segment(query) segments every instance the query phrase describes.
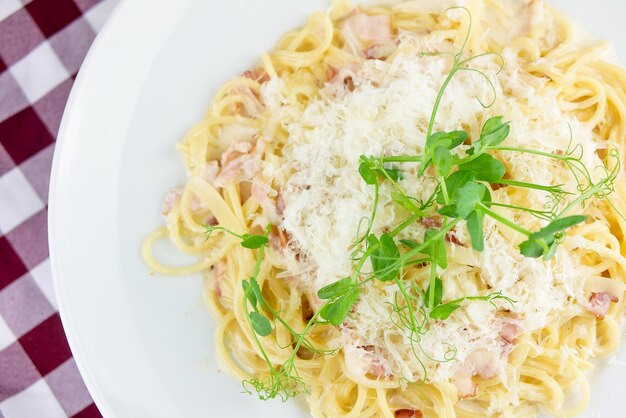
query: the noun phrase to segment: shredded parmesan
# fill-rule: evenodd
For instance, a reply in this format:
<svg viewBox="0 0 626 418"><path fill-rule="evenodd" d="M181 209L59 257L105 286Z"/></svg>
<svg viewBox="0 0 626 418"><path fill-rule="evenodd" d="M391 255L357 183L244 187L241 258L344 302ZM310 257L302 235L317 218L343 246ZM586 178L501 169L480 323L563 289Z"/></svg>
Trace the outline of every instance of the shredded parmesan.
<svg viewBox="0 0 626 418"><path fill-rule="evenodd" d="M283 148L284 165L272 168L273 176L287 179L281 191L285 204L283 225L304 257L290 267L305 290L312 292L351 273L353 246L358 231L364 233L373 206L373 190L359 177L359 156L411 155L421 152L435 98L450 68L450 59L444 56L417 56L408 52L418 50L445 50L451 47L427 36L418 39L401 33L398 54L388 61L370 60L354 73L354 90L343 95L326 95L310 103L303 113L283 105L279 83L269 81L263 91L263 100L283 123L290 139ZM569 300L582 300L585 271L563 245L550 263L522 256L517 248L523 236L487 219L484 252L477 253L461 245L449 244L450 267L441 275L444 282L444 300L498 291L518 302L511 306L499 301L498 306L511 312L505 319L487 302L468 302L445 321L436 321L420 339L418 352L432 382L447 380L458 371L469 354L479 348L495 355L502 378L506 356L497 334L508 320L528 332L544 327ZM492 76L493 88L476 72L458 72L445 91L435 126L436 130L467 130L476 139L483 122L491 116L502 115L511 122L511 133L506 144L553 152L566 149L572 137L585 151L584 163L591 167L600 165L593 136L588 127L567 117L559 108L557 94L544 81L522 72L512 53L505 52L506 66L496 77L497 61L492 58L477 60L475 65ZM393 324L390 305L397 291L395 285L377 282L364 290L354 312L345 323L346 362L368 374L367 355L354 347L373 346L395 376L415 380L423 376L422 368L412 352L409 336ZM543 184L563 184L570 189L576 186L571 173L551 160L534 155L502 152L497 155L505 164L513 179ZM381 185L379 211L371 232L379 235L400 222L402 209L391 201L391 186L384 181ZM494 192L494 200L542 209L549 203L544 192L505 188ZM399 185L411 195L423 200L435 189L436 182L427 176L417 178L414 166L405 165L405 178ZM528 228L541 227L541 221L525 213L521 214L509 210L501 212ZM426 228L416 224L402 232L403 236L420 240ZM468 242L464 226L460 224L454 234L460 243ZM495 92L498 96L492 107L485 109L480 103L490 103ZM455 351L454 361L440 362L451 355ZM477 277L475 281L462 280L468 276Z"/></svg>

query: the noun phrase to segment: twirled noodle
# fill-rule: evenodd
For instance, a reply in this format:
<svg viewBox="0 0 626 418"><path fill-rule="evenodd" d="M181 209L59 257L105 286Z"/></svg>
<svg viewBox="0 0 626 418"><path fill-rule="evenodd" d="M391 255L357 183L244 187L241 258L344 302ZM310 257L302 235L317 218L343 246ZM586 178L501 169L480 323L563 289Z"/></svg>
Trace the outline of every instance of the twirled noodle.
<svg viewBox="0 0 626 418"><path fill-rule="evenodd" d="M269 223L280 223L280 208L273 209L293 172L282 169L292 139L292 126L305 120L304 114L315 101L341 100L341 93L328 93L329 87L348 89L362 66L379 67L365 56L370 53L353 44L344 30L347 20L356 15L389 16L394 44L375 58L393 65L398 55L433 51L436 46L447 45L459 50L469 30L466 51L473 55L500 50L516 67L503 77L520 77L523 83L551 92L560 112L590 133L600 159L608 156L611 145L625 153L626 123L626 71L606 59L608 44L584 38L570 20L538 0L470 0L457 2L468 9L473 19L473 28L462 11L445 11L453 2L426 7L425 2L403 1L358 12L345 1L336 1L328 13L314 13L303 28L283 35L273 52L263 55L259 67L226 83L217 93L204 119L191 129L178 148L190 176L185 186L172 197L167 213L167 225L146 237L142 253L150 270L174 276L202 272L205 276L205 301L217 323L216 339L217 353L225 369L242 381L267 374L267 365L258 348L243 309L241 280L251 275L256 253L238 245L236 237L216 231L207 239L206 224L218 224L236 233L258 232ZM506 359L504 374L485 379L475 377L477 394L464 400L450 378L422 383L371 375L351 366L347 349L325 356L302 353L294 362L309 393L307 398L314 417L394 417L394 411L407 408L431 417L532 416L542 409L558 417L580 414L590 398L586 373L593 368L592 358L609 356L620 342L620 322L625 308L626 222L619 212L626 208L626 183L622 174L609 201L592 200L579 210L595 220L582 225L561 246L585 271L580 292L606 291L618 297L603 320L580 307L585 301L567 299L557 312L551 312L545 325L519 335ZM280 244L297 245L297 240L284 235L284 229L274 229L275 247L269 248L257 278L266 299L296 332L301 332L319 300L292 269ZM452 246L447 280L461 288L483 293L487 287L478 256L467 247ZM167 236L184 252L198 256L196 265L172 267L157 260L151 252L154 242ZM275 335L259 340L272 364L281 365L293 351L290 332L277 326ZM514 110L532 118L534 102L494 75L500 101L516 102ZM346 342L341 332L332 326L316 327L309 337L314 346L332 350ZM530 200L529 191L509 188L497 192L502 203ZM524 176L533 160L517 162L512 160L506 163L512 174ZM232 176L225 175L228 153L242 160ZM420 283L428 278L428 271L417 267L406 276ZM514 231L493 230L505 242L520 242ZM395 343L393 335L386 335L386 353L392 357ZM553 167L546 169L556 183L562 174ZM336 75L345 69L350 73L334 86ZM466 121L471 134L476 132L478 122ZM243 140L246 144L239 151L232 148ZM519 223L538 221L519 217ZM265 191L259 199L255 187Z"/></svg>

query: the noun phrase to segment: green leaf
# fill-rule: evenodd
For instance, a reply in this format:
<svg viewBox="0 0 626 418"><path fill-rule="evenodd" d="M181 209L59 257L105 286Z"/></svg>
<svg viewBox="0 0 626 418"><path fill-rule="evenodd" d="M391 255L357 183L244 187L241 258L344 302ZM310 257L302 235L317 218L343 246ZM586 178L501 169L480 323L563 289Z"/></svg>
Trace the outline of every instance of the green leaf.
<svg viewBox="0 0 626 418"><path fill-rule="evenodd" d="M502 123L503 117L498 115L497 117L493 117L487 120L483 126L481 131L480 140L486 146L494 146L499 144L505 140L508 136L510 131L510 127L509 122Z"/></svg>
<svg viewBox="0 0 626 418"><path fill-rule="evenodd" d="M401 243L411 249L412 249L416 248L419 244L416 241L404 239L402 239L398 241L402 242Z"/></svg>
<svg viewBox="0 0 626 418"><path fill-rule="evenodd" d="M318 290L317 294L320 299L332 299L336 297L340 296L350 291L353 287L352 279L350 277L346 277L330 284L325 286Z"/></svg>
<svg viewBox="0 0 626 418"><path fill-rule="evenodd" d="M374 169L375 173L379 175L384 178L388 176L394 181L396 181L404 179L404 175L403 171L397 168L378 168ZM387 176L385 174L386 172Z"/></svg>
<svg viewBox="0 0 626 418"><path fill-rule="evenodd" d="M496 182L502 179L506 171L506 169L502 162L498 160L489 154L480 154L479 156L465 163L459 164L459 169L471 172L477 180L489 182Z"/></svg>
<svg viewBox="0 0 626 418"><path fill-rule="evenodd" d="M379 241L372 233L368 238L368 247L374 245L378 244L378 248L372 252L370 257L374 274L380 281L386 281L394 279L398 274L400 270L399 265L396 265L400 255L399 250L392 237L388 234L382 234Z"/></svg>
<svg viewBox="0 0 626 418"><path fill-rule="evenodd" d="M429 285L425 293L424 298L424 304L429 308L434 308L440 304L442 300L442 280L439 278L435 278L434 297L434 305L431 307L430 304L430 298L431 286Z"/></svg>
<svg viewBox="0 0 626 418"><path fill-rule="evenodd" d="M563 233L567 229L580 223L585 221L588 217L581 215L575 215L556 219L549 224L538 231L531 234L528 239L520 244L520 251L524 256L534 258L542 256L547 260L551 258L555 254L557 245L557 234Z"/></svg>
<svg viewBox="0 0 626 418"><path fill-rule="evenodd" d="M485 185L475 182L469 182L459 189L455 194L456 206L456 213L458 217L465 219L474 211L478 203L482 201L487 189Z"/></svg>
<svg viewBox="0 0 626 418"><path fill-rule="evenodd" d="M250 279L250 285L254 294L256 299L261 306L262 308L263 306L264 300L262 295L261 290L257 281L256 278L252 277Z"/></svg>
<svg viewBox="0 0 626 418"><path fill-rule="evenodd" d="M535 240L530 239L525 241L520 244L520 253L526 257L532 258L536 258L541 257L544 253L544 248Z"/></svg>
<svg viewBox="0 0 626 418"><path fill-rule="evenodd" d="M439 175L444 177L450 174L453 164L453 158L451 152L446 148L442 146L437 146L434 151L433 156L433 163Z"/></svg>
<svg viewBox="0 0 626 418"><path fill-rule="evenodd" d="M426 142L426 146L424 152L424 158L423 162L420 166L418 173L418 177L422 175L432 162L434 151L437 147L443 147L449 150L451 150L465 142L468 136L465 131L452 131L450 132L436 132L430 135Z"/></svg>
<svg viewBox="0 0 626 418"><path fill-rule="evenodd" d="M254 310L257 310L258 302L255 291L251 288L251 286L249 282L245 280L242 281L242 286L244 290L244 297L246 297L248 301ZM247 290L250 289L249 291Z"/></svg>
<svg viewBox="0 0 626 418"><path fill-rule="evenodd" d="M447 268L447 253L445 241L445 237L443 236L436 238L434 237L441 231L435 228L431 228L426 231L424 238L424 243L428 245L421 252L431 257L432 262L436 264L442 268Z"/></svg>
<svg viewBox="0 0 626 418"><path fill-rule="evenodd" d="M448 176L445 180L446 188L449 196L454 198L459 188L463 187L467 183L475 179L473 172L465 171L461 170L453 173ZM440 204L444 204L443 192L439 191L437 198L437 202Z"/></svg>
<svg viewBox="0 0 626 418"><path fill-rule="evenodd" d="M451 218L455 218L459 217L457 210L457 208L455 204L451 204L441 207L438 211L438 213L444 216L450 217Z"/></svg>
<svg viewBox="0 0 626 418"><path fill-rule="evenodd" d="M268 243L268 238L262 235L244 234L242 237L241 245L246 248L252 249L256 249Z"/></svg>
<svg viewBox="0 0 626 418"><path fill-rule="evenodd" d="M272 329L270 322L267 318L258 312L255 311L250 313L249 318L250 318L250 322L255 332L259 335L264 337L269 335L271 333Z"/></svg>
<svg viewBox="0 0 626 418"><path fill-rule="evenodd" d="M467 219L467 227L470 237L473 249L480 252L484 251L484 231L483 229L484 213L477 211L473 211Z"/></svg>
<svg viewBox="0 0 626 418"><path fill-rule="evenodd" d="M460 308L460 303L450 302L445 304L440 305L431 310L429 316L434 319L442 320L446 320L454 311Z"/></svg>
<svg viewBox="0 0 626 418"><path fill-rule="evenodd" d="M362 155L360 158L359 172L366 184L371 185L375 185L378 181L377 175L372 166L371 162L366 157Z"/></svg>
<svg viewBox="0 0 626 418"><path fill-rule="evenodd" d="M320 316L333 325L338 326L344 321L351 309L359 297L359 293L358 288L353 288L354 290L332 301L325 304L320 311Z"/></svg>
<svg viewBox="0 0 626 418"><path fill-rule="evenodd" d="M573 215L567 217L559 218L555 219L546 226L542 228L531 236L538 238L544 238L557 233L574 226L585 221L587 217L583 215Z"/></svg>
<svg viewBox="0 0 626 418"><path fill-rule="evenodd" d="M450 132L435 132L427 139L426 146L431 149L441 146L451 150L464 143L468 137L467 132L463 131L452 131Z"/></svg>

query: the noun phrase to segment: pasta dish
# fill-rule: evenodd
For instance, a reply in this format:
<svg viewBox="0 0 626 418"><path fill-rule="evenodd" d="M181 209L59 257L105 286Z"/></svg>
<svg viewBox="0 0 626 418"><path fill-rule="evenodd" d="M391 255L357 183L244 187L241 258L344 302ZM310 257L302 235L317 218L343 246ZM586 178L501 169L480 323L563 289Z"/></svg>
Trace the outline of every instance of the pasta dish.
<svg viewBox="0 0 626 418"><path fill-rule="evenodd" d="M396 1L358 8L343 0L335 0L328 11L312 14L303 28L285 34L257 65L227 82L216 94L205 116L177 146L189 175L185 184L166 195L163 211L168 223L146 237L142 254L150 270L167 275L203 274L205 302L217 324L216 345L222 367L243 383L244 391L264 399L304 397L314 417L531 417L543 413L561 417L581 414L589 400L588 374L596 359L608 356L618 348L626 285L626 184L620 164L626 138L626 72L615 63L610 45L593 39L542 0ZM181 251L198 257L193 265L171 266L156 259L152 250L155 240L171 239Z"/></svg>

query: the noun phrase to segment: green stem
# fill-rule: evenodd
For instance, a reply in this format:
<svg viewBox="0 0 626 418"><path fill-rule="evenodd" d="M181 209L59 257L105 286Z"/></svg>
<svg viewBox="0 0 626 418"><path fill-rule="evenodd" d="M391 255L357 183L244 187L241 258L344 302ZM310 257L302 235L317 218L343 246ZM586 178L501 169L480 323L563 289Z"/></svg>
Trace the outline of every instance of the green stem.
<svg viewBox="0 0 626 418"><path fill-rule="evenodd" d="M554 193L560 192L562 193L571 194L571 193L563 191L559 185L555 186L551 186L541 185L533 183L519 181L504 179L500 179L495 183L500 184L508 185L516 187L525 188L543 191Z"/></svg>
<svg viewBox="0 0 626 418"><path fill-rule="evenodd" d="M490 146L487 150L507 151L525 153L541 156L545 157L564 161L565 160L571 159L571 157L552 154L550 153L532 149L524 148L513 147L503 146Z"/></svg>
<svg viewBox="0 0 626 418"><path fill-rule="evenodd" d="M554 213L549 211L537 210L514 205L506 204L495 202L490 202L491 206L501 207L511 209L523 211L528 212L532 214L540 215L546 217L546 219L551 219L554 215Z"/></svg>
<svg viewBox="0 0 626 418"><path fill-rule="evenodd" d="M417 321L414 314L410 296L407 293L403 283L398 277L394 281L398 287L405 300L407 304L407 308L410 316L412 332L419 333L419 326L417 325Z"/></svg>
<svg viewBox="0 0 626 418"><path fill-rule="evenodd" d="M422 218L421 217L420 215L415 214L406 219L399 225L390 232L389 233L390 237L394 237L403 230L418 219Z"/></svg>
<svg viewBox="0 0 626 418"><path fill-rule="evenodd" d="M483 204L479 202L479 206L481 210L492 218L509 227L510 228L527 236L531 236L532 232L518 225L512 221L498 214L497 212L493 211Z"/></svg>
<svg viewBox="0 0 626 418"><path fill-rule="evenodd" d="M440 185L443 197L444 197L444 201L445 205L448 205L449 203L449 195L447 189L446 183L444 178L440 178Z"/></svg>
<svg viewBox="0 0 626 418"><path fill-rule="evenodd" d="M439 239L443 237L460 222L460 219L454 219L450 224L442 226L440 230L428 240L412 249L403 255L398 261L402 263L406 263L409 260L414 256L420 253L424 249L429 246L432 241Z"/></svg>
<svg viewBox="0 0 626 418"><path fill-rule="evenodd" d="M421 259L410 260L407 262L406 263L407 266L412 265L424 263L430 261L430 258L419 258Z"/></svg>
<svg viewBox="0 0 626 418"><path fill-rule="evenodd" d="M427 141L431 136L434 126L436 115L438 111L439 106L446 88L452 79L458 68L458 60L455 56L454 64L452 69L446 78L439 91L430 117L426 138Z"/></svg>
<svg viewBox="0 0 626 418"><path fill-rule="evenodd" d="M251 333L262 356L268 365L272 374L277 373L262 345L250 320L250 312L248 308L248 303L249 295L253 288L249 287L244 293L244 297L242 301L243 303L243 307L245 315L248 320L249 328L250 326Z"/></svg>
<svg viewBox="0 0 626 418"><path fill-rule="evenodd" d="M435 263L431 261L431 265L429 281L429 288L431 289L429 293L429 306L432 308L430 309L434 308L434 303L436 283L436 275L437 267Z"/></svg>
<svg viewBox="0 0 626 418"><path fill-rule="evenodd" d="M381 160L383 163L398 162L422 162L424 159L423 155L417 155L415 156L398 156L382 157Z"/></svg>
<svg viewBox="0 0 626 418"><path fill-rule="evenodd" d="M599 182L580 195L563 209L562 208L561 212L556 216L559 217L563 215L579 204L587 199L592 196L600 190L605 184L604 182Z"/></svg>

